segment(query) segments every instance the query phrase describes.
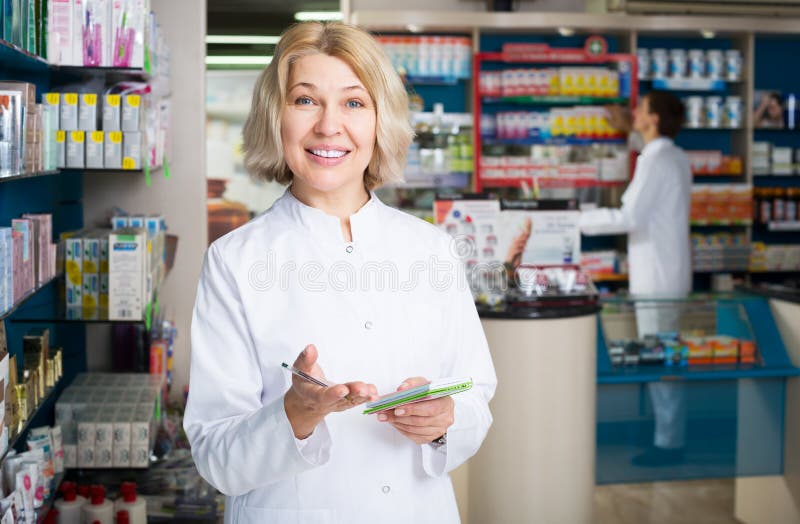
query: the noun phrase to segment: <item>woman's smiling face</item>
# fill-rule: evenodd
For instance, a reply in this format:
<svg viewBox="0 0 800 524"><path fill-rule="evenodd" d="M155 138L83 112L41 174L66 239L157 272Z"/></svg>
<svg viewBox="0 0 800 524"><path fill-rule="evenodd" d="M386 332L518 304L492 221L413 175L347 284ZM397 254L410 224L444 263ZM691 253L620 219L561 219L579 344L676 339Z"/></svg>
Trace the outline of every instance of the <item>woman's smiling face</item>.
<svg viewBox="0 0 800 524"><path fill-rule="evenodd" d="M364 86L347 63L338 58L323 54L312 54L297 59L290 67L286 102L281 119L281 136L285 161L293 174L293 184L313 193L338 194L344 195L363 191L363 175L372 158L376 139L376 112L374 103Z"/></svg>

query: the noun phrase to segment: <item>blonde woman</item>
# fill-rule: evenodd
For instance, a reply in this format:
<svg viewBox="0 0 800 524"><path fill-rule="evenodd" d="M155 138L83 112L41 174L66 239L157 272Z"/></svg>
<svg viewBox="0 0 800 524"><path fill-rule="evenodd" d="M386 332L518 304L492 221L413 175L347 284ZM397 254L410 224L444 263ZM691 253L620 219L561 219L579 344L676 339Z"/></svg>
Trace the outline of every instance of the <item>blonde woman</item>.
<svg viewBox="0 0 800 524"><path fill-rule="evenodd" d="M476 453L492 422L488 405L496 385L494 369L472 298L447 236L429 224L382 204L372 191L383 184L400 180L412 134L408 121L406 92L388 60L370 34L349 25L310 23L292 26L281 38L270 64L258 79L244 134L245 162L253 175L290 186L267 212L213 243L207 253L199 285L192 325L191 389L184 424L198 469L209 482L227 496L225 521L244 523L450 523L460 521L448 473ZM364 415L361 404L382 394L448 376L472 376L474 389L455 396L422 402L376 415ZM291 362L299 369L332 385L326 388L301 380L281 369L281 362Z"/></svg>

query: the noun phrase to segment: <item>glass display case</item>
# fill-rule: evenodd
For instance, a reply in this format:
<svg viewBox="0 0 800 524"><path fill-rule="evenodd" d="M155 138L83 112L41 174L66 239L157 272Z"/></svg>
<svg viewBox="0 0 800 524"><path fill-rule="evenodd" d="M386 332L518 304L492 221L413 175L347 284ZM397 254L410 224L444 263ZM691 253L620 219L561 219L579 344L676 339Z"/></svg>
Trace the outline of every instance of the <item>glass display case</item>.
<svg viewBox="0 0 800 524"><path fill-rule="evenodd" d="M783 468L784 420L787 378L800 375L800 370L791 363L766 298L743 294L699 295L684 299L644 298L616 298L603 300L598 325L597 378L597 450L596 479L598 484L626 482L781 474Z"/></svg>

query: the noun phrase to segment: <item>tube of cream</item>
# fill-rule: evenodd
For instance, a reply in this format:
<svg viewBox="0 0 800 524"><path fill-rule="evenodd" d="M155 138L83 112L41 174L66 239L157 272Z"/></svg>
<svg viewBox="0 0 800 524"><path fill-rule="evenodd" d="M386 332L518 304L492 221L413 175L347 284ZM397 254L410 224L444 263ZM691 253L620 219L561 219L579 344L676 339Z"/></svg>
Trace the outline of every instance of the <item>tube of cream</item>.
<svg viewBox="0 0 800 524"><path fill-rule="evenodd" d="M29 515L34 517L34 497L35 477L37 474L37 469L35 465L26 465L16 474L16 481L18 488L22 493L23 509L21 517L18 515L19 522L30 522Z"/></svg>

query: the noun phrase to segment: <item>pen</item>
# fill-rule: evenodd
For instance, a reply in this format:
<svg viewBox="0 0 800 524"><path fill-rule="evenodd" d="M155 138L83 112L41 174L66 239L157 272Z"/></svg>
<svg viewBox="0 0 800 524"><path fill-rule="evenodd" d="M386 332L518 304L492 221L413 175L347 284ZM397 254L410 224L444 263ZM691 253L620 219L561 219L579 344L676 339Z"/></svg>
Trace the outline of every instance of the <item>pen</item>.
<svg viewBox="0 0 800 524"><path fill-rule="evenodd" d="M313 383L322 387L328 387L331 385L304 372L296 368L285 363L282 363L282 366L293 374L305 380Z"/></svg>

